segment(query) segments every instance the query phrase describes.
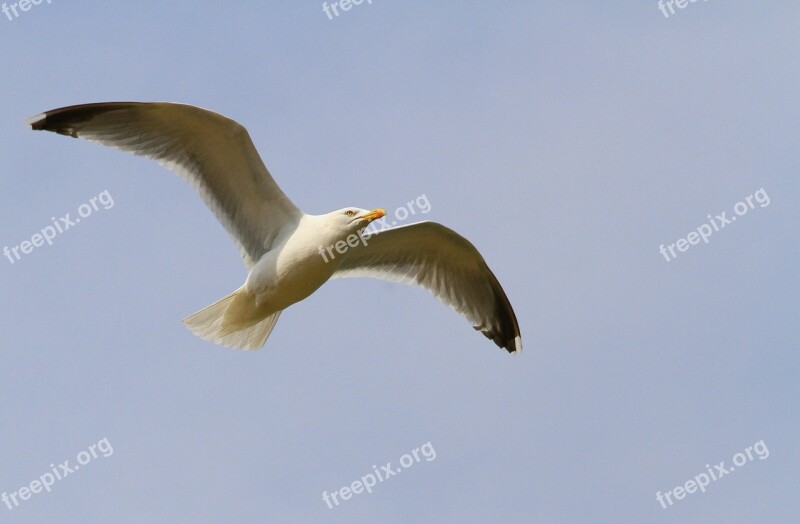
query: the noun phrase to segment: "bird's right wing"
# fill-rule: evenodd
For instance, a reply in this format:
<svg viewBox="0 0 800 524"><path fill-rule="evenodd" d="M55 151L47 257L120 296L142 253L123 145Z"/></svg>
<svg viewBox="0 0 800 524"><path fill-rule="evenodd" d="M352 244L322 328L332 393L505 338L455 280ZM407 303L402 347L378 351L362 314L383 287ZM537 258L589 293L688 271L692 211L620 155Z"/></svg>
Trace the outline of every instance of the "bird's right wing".
<svg viewBox="0 0 800 524"><path fill-rule="evenodd" d="M332 278L367 277L422 287L470 321L474 328L511 354L522 350L520 330L512 307L502 287L476 248L463 237L443 225L433 222L421 222L378 232L365 238L365 245L359 244L345 254Z"/></svg>
<svg viewBox="0 0 800 524"><path fill-rule="evenodd" d="M240 246L245 263L249 268L269 250L277 237L296 228L302 213L280 189L261 160L245 128L236 122L219 114L189 105L166 103L111 102L80 105L52 110L28 119L33 130L46 130L77 138L82 138L153 159L175 172L194 187Z"/></svg>

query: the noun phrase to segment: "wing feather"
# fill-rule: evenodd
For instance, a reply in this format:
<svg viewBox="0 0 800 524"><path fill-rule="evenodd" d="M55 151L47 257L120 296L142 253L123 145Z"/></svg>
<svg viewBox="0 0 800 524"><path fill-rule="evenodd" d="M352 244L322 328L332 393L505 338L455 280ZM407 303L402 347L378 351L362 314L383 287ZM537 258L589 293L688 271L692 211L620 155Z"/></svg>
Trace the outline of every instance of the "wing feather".
<svg viewBox="0 0 800 524"><path fill-rule="evenodd" d="M246 265L250 268L269 249L277 238L295 229L302 213L280 189L261 160L245 128L236 122L217 113L189 105L168 103L111 102L79 105L52 110L29 119L28 124L35 130L46 130L77 138L82 138L156 160L169 169L174 171L197 191L239 245Z"/></svg>
<svg viewBox="0 0 800 524"><path fill-rule="evenodd" d="M333 276L335 278L362 277L374 278L422 287L470 321L474 328L501 347L512 353L522 351L521 337L516 317L506 294L478 251L470 242L449 228L433 222L421 222L376 233L366 238L366 245L361 244L347 252Z"/></svg>

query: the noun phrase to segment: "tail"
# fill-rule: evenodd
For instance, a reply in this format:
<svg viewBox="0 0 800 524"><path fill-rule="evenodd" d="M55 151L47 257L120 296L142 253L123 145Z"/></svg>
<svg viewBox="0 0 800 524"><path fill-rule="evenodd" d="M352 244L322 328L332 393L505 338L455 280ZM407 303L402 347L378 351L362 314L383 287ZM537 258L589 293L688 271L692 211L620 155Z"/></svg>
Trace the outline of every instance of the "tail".
<svg viewBox="0 0 800 524"><path fill-rule="evenodd" d="M193 333L202 339L236 349L255 350L262 347L276 324L282 310L269 314L261 312L255 302L254 297L241 288L226 297L203 309L185 318L183 322Z"/></svg>

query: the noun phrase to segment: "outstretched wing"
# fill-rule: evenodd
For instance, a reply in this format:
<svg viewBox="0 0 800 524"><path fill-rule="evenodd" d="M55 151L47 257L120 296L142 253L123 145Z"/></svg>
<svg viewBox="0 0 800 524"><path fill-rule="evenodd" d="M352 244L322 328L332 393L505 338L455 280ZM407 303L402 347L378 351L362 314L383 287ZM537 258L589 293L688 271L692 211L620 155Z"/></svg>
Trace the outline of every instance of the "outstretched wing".
<svg viewBox="0 0 800 524"><path fill-rule="evenodd" d="M434 222L421 222L376 233L366 238L366 245L361 244L347 252L333 278L366 277L419 286L429 291L437 298L468 319L476 329L510 353L519 352L522 348L519 327L512 307L500 284L475 247L463 237L446 227Z"/></svg>
<svg viewBox="0 0 800 524"><path fill-rule="evenodd" d="M35 130L46 130L77 138L82 138L153 159L175 172L194 187L239 245L246 265L250 267L268 251L277 237L286 232L295 229L302 213L280 189L261 160L245 128L234 121L214 112L188 105L168 103L111 102L79 105L52 110L30 118L27 123Z"/></svg>

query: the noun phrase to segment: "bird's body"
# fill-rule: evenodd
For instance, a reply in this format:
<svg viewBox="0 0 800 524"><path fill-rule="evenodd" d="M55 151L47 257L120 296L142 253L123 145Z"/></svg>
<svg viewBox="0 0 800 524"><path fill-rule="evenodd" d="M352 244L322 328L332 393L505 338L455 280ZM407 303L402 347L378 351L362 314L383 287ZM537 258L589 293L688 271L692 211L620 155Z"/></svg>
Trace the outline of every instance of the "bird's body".
<svg viewBox="0 0 800 524"><path fill-rule="evenodd" d="M338 265L338 261L334 259L327 262L320 255L316 247L336 242L339 238L331 238L331 233L317 227L318 217L310 215L304 215L295 231L261 258L252 269L244 286L248 293L254 294L259 302L269 302L276 312L308 297L330 278Z"/></svg>
<svg viewBox="0 0 800 524"><path fill-rule="evenodd" d="M249 273L243 285L229 295L183 320L198 337L234 348L257 349L263 346L283 310L308 297L331 278L364 276L421 286L474 323L474 327L511 353L521 350L521 339L514 312L502 288L474 246L452 230L432 222L423 222L376 233L366 241L361 235L367 224L386 215L382 209L367 210L350 206L321 216L303 213L281 191L261 161L244 127L212 111L180 104L119 102L81 105L48 111L29 120L30 127L88 139L154 159L174 170L195 187L239 245ZM348 246L345 251L326 258L325 246Z"/></svg>
<svg viewBox="0 0 800 524"><path fill-rule="evenodd" d="M332 277L341 259L326 260L318 253L318 246L326 246L341 240L335 231L331 231L322 227L323 217L312 215L304 215L292 235L283 238L253 266L243 287L246 293L253 296L256 302L264 307L270 314L284 309L308 297Z"/></svg>
<svg viewBox="0 0 800 524"><path fill-rule="evenodd" d="M327 226L326 215L312 215L304 214L290 233L277 237L271 248L252 267L243 286L223 300L189 317L184 321L191 330L200 336L221 344L236 346L241 337L247 338L245 349L260 348L273 325L272 318L290 306L307 298L333 276L344 258L325 259L320 255L318 246L330 245L343 240L347 233ZM220 317L219 310L224 306L224 311ZM207 317L207 313L213 313L212 317ZM213 324L213 330L207 330Z"/></svg>

